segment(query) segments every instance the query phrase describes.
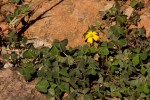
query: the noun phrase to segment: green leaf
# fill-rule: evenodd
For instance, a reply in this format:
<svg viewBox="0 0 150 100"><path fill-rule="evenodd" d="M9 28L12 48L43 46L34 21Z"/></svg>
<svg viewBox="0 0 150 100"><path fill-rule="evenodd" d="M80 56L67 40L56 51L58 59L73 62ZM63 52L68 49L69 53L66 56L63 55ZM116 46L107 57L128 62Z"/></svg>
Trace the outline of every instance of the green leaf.
<svg viewBox="0 0 150 100"><path fill-rule="evenodd" d="M111 92L116 91L117 90L116 85L112 84L110 87Z"/></svg>
<svg viewBox="0 0 150 100"><path fill-rule="evenodd" d="M144 8L144 3L140 2L138 4L138 8L140 9Z"/></svg>
<svg viewBox="0 0 150 100"><path fill-rule="evenodd" d="M103 56L107 56L109 53L109 51L107 47L99 47L98 54L99 54Z"/></svg>
<svg viewBox="0 0 150 100"><path fill-rule="evenodd" d="M118 92L112 92L112 97L117 97L122 98L122 97L121 93L117 91Z"/></svg>
<svg viewBox="0 0 150 100"><path fill-rule="evenodd" d="M28 40L25 36L23 39L22 37L22 42L23 44L27 43Z"/></svg>
<svg viewBox="0 0 150 100"><path fill-rule="evenodd" d="M10 2L14 3L18 3L22 0L9 0Z"/></svg>
<svg viewBox="0 0 150 100"><path fill-rule="evenodd" d="M79 61L77 65L77 67L78 65L80 70L85 70L86 62L87 61L83 58L79 59Z"/></svg>
<svg viewBox="0 0 150 100"><path fill-rule="evenodd" d="M35 58L40 57L41 59L41 54L39 49L32 50L34 51L34 56ZM46 54L47 56L49 55L47 54Z"/></svg>
<svg viewBox="0 0 150 100"><path fill-rule="evenodd" d="M71 56L67 56L67 64L70 66L74 64L74 60Z"/></svg>
<svg viewBox="0 0 150 100"><path fill-rule="evenodd" d="M144 26L138 29L138 31L139 35L145 37L146 33L146 28L145 30Z"/></svg>
<svg viewBox="0 0 150 100"><path fill-rule="evenodd" d="M119 27L117 31L118 33L119 34L124 35L125 32L126 34L126 29L123 27Z"/></svg>
<svg viewBox="0 0 150 100"><path fill-rule="evenodd" d="M9 35L12 39L16 41L17 39L17 34L15 32L11 32Z"/></svg>
<svg viewBox="0 0 150 100"><path fill-rule="evenodd" d="M89 27L89 30L94 31L96 30L96 27L92 25Z"/></svg>
<svg viewBox="0 0 150 100"><path fill-rule="evenodd" d="M10 36L5 38L5 39L7 42L12 43L12 42L15 43L17 42L17 37L18 37L16 33L14 32L10 32L9 35Z"/></svg>
<svg viewBox="0 0 150 100"><path fill-rule="evenodd" d="M32 77L30 72L28 70L24 70L23 73L23 75L26 81L30 81Z"/></svg>
<svg viewBox="0 0 150 100"><path fill-rule="evenodd" d="M24 70L25 71L29 72L30 74L34 74L36 71L37 70L33 67L27 66L29 67L25 67Z"/></svg>
<svg viewBox="0 0 150 100"><path fill-rule="evenodd" d="M132 58L132 62L135 66L139 64L140 63L139 54L137 54Z"/></svg>
<svg viewBox="0 0 150 100"><path fill-rule="evenodd" d="M110 8L109 11L108 15L106 16L111 17L115 17L115 16L117 12L116 13L116 8L114 6Z"/></svg>
<svg viewBox="0 0 150 100"><path fill-rule="evenodd" d="M8 60L9 60L9 59L11 55L9 54L4 54L3 57L3 59Z"/></svg>
<svg viewBox="0 0 150 100"><path fill-rule="evenodd" d="M139 92L143 92L143 89L144 85L143 84L139 86L135 89Z"/></svg>
<svg viewBox="0 0 150 100"><path fill-rule="evenodd" d="M59 64L58 63L60 62L56 61L52 63L52 66L54 66L54 70L58 72L60 71Z"/></svg>
<svg viewBox="0 0 150 100"><path fill-rule="evenodd" d="M58 85L58 87L61 91L65 92L69 92L69 83L64 82L60 82L62 83Z"/></svg>
<svg viewBox="0 0 150 100"><path fill-rule="evenodd" d="M20 14L20 9L18 8L16 8L13 14L13 18L14 17Z"/></svg>
<svg viewBox="0 0 150 100"><path fill-rule="evenodd" d="M50 59L48 58L44 58L41 60L44 66L50 67L51 65Z"/></svg>
<svg viewBox="0 0 150 100"><path fill-rule="evenodd" d="M68 39L63 39L65 40L60 41L60 49L62 52L66 51L66 47L68 43Z"/></svg>
<svg viewBox="0 0 150 100"><path fill-rule="evenodd" d="M111 64L114 66L119 65L119 64L118 60L116 60Z"/></svg>
<svg viewBox="0 0 150 100"><path fill-rule="evenodd" d="M34 52L30 49L29 49L24 52L23 53L23 57L29 59L33 58L34 54Z"/></svg>
<svg viewBox="0 0 150 100"><path fill-rule="evenodd" d="M127 45L127 40L125 39L122 39L118 40L118 45L121 47L123 47Z"/></svg>
<svg viewBox="0 0 150 100"><path fill-rule="evenodd" d="M114 47L114 43L110 42L108 42L108 48L113 48Z"/></svg>
<svg viewBox="0 0 150 100"><path fill-rule="evenodd" d="M116 5L115 6L118 11L120 11L120 7L121 8L119 3L117 2L119 1L116 1Z"/></svg>
<svg viewBox="0 0 150 100"><path fill-rule="evenodd" d="M89 50L89 46L87 45L83 45L82 49L85 55Z"/></svg>
<svg viewBox="0 0 150 100"><path fill-rule="evenodd" d="M47 80L43 80L39 82L36 87L38 91L42 92L43 93L47 93L48 91L48 87L50 86L48 81Z"/></svg>
<svg viewBox="0 0 150 100"><path fill-rule="evenodd" d="M55 40L52 45L56 47L62 52L66 51L66 47L68 43L68 41L69 40L65 39L61 41L57 40Z"/></svg>
<svg viewBox="0 0 150 100"><path fill-rule="evenodd" d="M140 92L144 92L145 94L149 94L150 92L148 85L146 83L144 84L143 84L138 87L137 88L138 91Z"/></svg>
<svg viewBox="0 0 150 100"><path fill-rule="evenodd" d="M110 71L112 72L110 73L114 73L118 68L119 67L113 66L112 66Z"/></svg>
<svg viewBox="0 0 150 100"><path fill-rule="evenodd" d="M68 70L68 69L63 67L59 72L60 74L64 76L69 77Z"/></svg>
<svg viewBox="0 0 150 100"><path fill-rule="evenodd" d="M54 56L59 54L59 51L56 46L53 46L50 51L50 53L53 57Z"/></svg>
<svg viewBox="0 0 150 100"><path fill-rule="evenodd" d="M55 100L54 94L55 96L55 92L54 88L50 88L51 89L48 89L49 94L52 96L48 98L50 99L48 100Z"/></svg>
<svg viewBox="0 0 150 100"><path fill-rule="evenodd" d="M98 83L103 83L104 81L104 79L102 75L100 74L99 76Z"/></svg>
<svg viewBox="0 0 150 100"><path fill-rule="evenodd" d="M78 70L76 72L76 77L81 78L83 77L81 72Z"/></svg>
<svg viewBox="0 0 150 100"><path fill-rule="evenodd" d="M76 83L76 79L72 81L70 78L70 82L71 86L75 89L78 89L78 85Z"/></svg>
<svg viewBox="0 0 150 100"><path fill-rule="evenodd" d="M43 68L39 70L37 74L39 78L40 77L46 77L46 73L44 69Z"/></svg>
<svg viewBox="0 0 150 100"><path fill-rule="evenodd" d="M93 100L93 98L92 94L85 94L84 99L85 100Z"/></svg>
<svg viewBox="0 0 150 100"><path fill-rule="evenodd" d="M5 21L8 23L11 22L11 21L14 17L14 15L12 14L8 14L6 17Z"/></svg>
<svg viewBox="0 0 150 100"><path fill-rule="evenodd" d="M125 34L122 34L126 32L126 29L123 27L119 27L116 25L114 25L110 27L109 32L107 36L110 38L112 38L110 39L116 41L123 35Z"/></svg>
<svg viewBox="0 0 150 100"><path fill-rule="evenodd" d="M62 46L66 47L68 43L68 39L65 39L61 41L61 46Z"/></svg>
<svg viewBox="0 0 150 100"><path fill-rule="evenodd" d="M92 47L89 49L90 53L94 53L93 54L97 52L96 48Z"/></svg>
<svg viewBox="0 0 150 100"><path fill-rule="evenodd" d="M137 85L137 80L131 80L130 82L130 86L133 87Z"/></svg>
<svg viewBox="0 0 150 100"><path fill-rule="evenodd" d="M57 40L53 40L55 41L51 44L54 46L58 48L60 47L60 41L56 39Z"/></svg>
<svg viewBox="0 0 150 100"><path fill-rule="evenodd" d="M121 24L125 24L126 20L127 20L127 16L125 15L121 15L119 16L118 16L116 20L117 22L117 23Z"/></svg>
<svg viewBox="0 0 150 100"><path fill-rule="evenodd" d="M15 60L15 58L16 60L19 55L17 53L13 52L11 54L11 59Z"/></svg>
<svg viewBox="0 0 150 100"><path fill-rule="evenodd" d="M77 94L75 92L71 92L70 95L71 98L76 98Z"/></svg>
<svg viewBox="0 0 150 100"><path fill-rule="evenodd" d="M20 10L20 14L23 14L27 12L27 10L28 12L30 8L28 4L24 4L26 5L22 5L20 8L21 12Z"/></svg>
<svg viewBox="0 0 150 100"><path fill-rule="evenodd" d="M107 46L107 42L102 42L101 47L106 47Z"/></svg>
<svg viewBox="0 0 150 100"><path fill-rule="evenodd" d="M52 82L50 82L51 89L52 88L56 88L58 85Z"/></svg>
<svg viewBox="0 0 150 100"><path fill-rule="evenodd" d="M75 75L76 71L77 70L73 69L69 71L69 76L71 77Z"/></svg>
<svg viewBox="0 0 150 100"><path fill-rule="evenodd" d="M59 58L58 56L58 62L63 63L65 63L67 59L68 58L64 57L60 56Z"/></svg>
<svg viewBox="0 0 150 100"><path fill-rule="evenodd" d="M96 70L94 68L90 68L92 69L89 69L86 71L86 75L96 75Z"/></svg>
<svg viewBox="0 0 150 100"><path fill-rule="evenodd" d="M144 75L146 73L147 69L142 66L140 72Z"/></svg>
<svg viewBox="0 0 150 100"><path fill-rule="evenodd" d="M50 49L51 48L46 47L42 47L40 50L40 52L44 54L45 55L47 55L49 53Z"/></svg>
<svg viewBox="0 0 150 100"><path fill-rule="evenodd" d="M148 53L146 52L142 52L144 53L140 53L140 57L142 60L146 60L148 56Z"/></svg>
<svg viewBox="0 0 150 100"><path fill-rule="evenodd" d="M89 64L88 68L86 70L86 75L96 75L96 67L94 62L93 64Z"/></svg>
<svg viewBox="0 0 150 100"><path fill-rule="evenodd" d="M137 0L131 0L130 2L130 6L134 8L138 3Z"/></svg>
<svg viewBox="0 0 150 100"><path fill-rule="evenodd" d="M100 27L100 23L99 22L95 22L96 27Z"/></svg>
<svg viewBox="0 0 150 100"><path fill-rule="evenodd" d="M141 52L141 48L137 48L132 50L135 51L133 52L140 53Z"/></svg>
<svg viewBox="0 0 150 100"><path fill-rule="evenodd" d="M64 43L61 44L61 41L57 40L55 40L52 45L62 52L64 52L66 50L65 43L63 44L65 45L61 45Z"/></svg>

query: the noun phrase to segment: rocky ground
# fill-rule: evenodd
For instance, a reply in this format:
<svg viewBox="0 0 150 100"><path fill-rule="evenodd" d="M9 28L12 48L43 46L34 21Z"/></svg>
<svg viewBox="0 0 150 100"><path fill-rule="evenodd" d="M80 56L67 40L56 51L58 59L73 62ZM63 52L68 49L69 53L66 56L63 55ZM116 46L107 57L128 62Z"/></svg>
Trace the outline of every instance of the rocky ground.
<svg viewBox="0 0 150 100"><path fill-rule="evenodd" d="M28 37L29 38L35 38L39 41L44 41L44 43L48 45L52 43L54 39L58 39L61 40L67 38L69 41L69 46L75 46L80 45L85 43L83 37L83 35L87 30L89 26L95 24L95 22L99 20L99 11L107 10L108 9L112 6L114 2L109 0L45 0L41 5L39 9L35 12L31 18L31 20L36 20L34 19L39 18L35 22L28 27L24 32L24 36ZM46 99L44 95L42 95L35 90L35 83L37 82L25 82L22 76L17 72L13 70L9 69L3 69L1 70L0 71L0 100L42 100ZM146 8L144 8L141 12L141 20L138 26L138 27L142 27L143 25L146 29L146 33L148 38L150 35L150 1L148 0L143 0L145 4ZM16 5L9 3L8 4L8 0L0 0L0 26L1 30L4 30L7 26L8 25L4 22L6 13L10 13L11 12L15 9ZM37 0L25 0L25 3L34 2ZM128 15L133 10L127 6L128 11L127 12ZM1 5L4 4L5 2L5 5ZM103 36L100 37L103 38Z"/></svg>

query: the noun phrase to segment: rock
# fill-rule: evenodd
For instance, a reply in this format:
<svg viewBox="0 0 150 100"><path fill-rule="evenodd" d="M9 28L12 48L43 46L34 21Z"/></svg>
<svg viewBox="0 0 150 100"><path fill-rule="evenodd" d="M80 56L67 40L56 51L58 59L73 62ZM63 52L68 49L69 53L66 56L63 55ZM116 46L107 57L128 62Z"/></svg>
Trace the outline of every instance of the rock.
<svg viewBox="0 0 150 100"><path fill-rule="evenodd" d="M45 40L36 38L37 39L34 39L28 40L28 43L33 43L34 47L37 48L45 47L49 47L49 48L53 46Z"/></svg>
<svg viewBox="0 0 150 100"><path fill-rule="evenodd" d="M146 5L150 0L143 0Z"/></svg>
<svg viewBox="0 0 150 100"><path fill-rule="evenodd" d="M143 15L139 18L142 20L138 23L138 27L143 27L144 26L146 30L146 36L147 38L150 37L150 17L148 17L144 15Z"/></svg>
<svg viewBox="0 0 150 100"><path fill-rule="evenodd" d="M141 19L139 23L138 21L138 26L131 25L129 28L129 29L136 28L140 28L144 26L144 27L146 30L146 37L149 38L150 36L150 27L149 29L150 25L150 17L148 17L144 15L140 16L140 18Z"/></svg>
<svg viewBox="0 0 150 100"><path fill-rule="evenodd" d="M6 19L5 18L1 13L0 15L0 22L2 22Z"/></svg>
<svg viewBox="0 0 150 100"><path fill-rule="evenodd" d="M40 93L35 90L35 83L33 82L25 82L22 76L17 73L16 71L12 71L11 69L3 69L1 70L0 71L0 100L46 100L46 97Z"/></svg>
<svg viewBox="0 0 150 100"><path fill-rule="evenodd" d="M51 43L55 40L54 39L62 40L67 38L69 41L69 42L68 46L72 46L73 47L79 45L85 44L84 37L83 39L83 34L88 30L89 26L94 25L97 20L99 20L99 11L105 10L111 8L114 3L110 1L102 0L64 0L63 2L59 3L57 3L61 0L53 0L49 1L45 1L42 5L42 7L37 10L34 15L33 15L31 20L35 19L41 14L47 10L47 12L43 15L41 19L37 20L36 22L27 29L25 33L28 33L29 38L39 38L47 41L50 43Z"/></svg>
<svg viewBox="0 0 150 100"><path fill-rule="evenodd" d="M5 63L4 66L4 68L12 68L13 66L13 64L9 63Z"/></svg>
<svg viewBox="0 0 150 100"><path fill-rule="evenodd" d="M107 5L103 7L105 8L101 9L101 11L105 11L110 9L112 6L113 8L113 6L115 2L111 1L111 3L105 4Z"/></svg>
<svg viewBox="0 0 150 100"><path fill-rule="evenodd" d="M128 8L127 7L124 13L126 16L127 14L127 19L129 19L132 14L134 10L130 5Z"/></svg>
<svg viewBox="0 0 150 100"><path fill-rule="evenodd" d="M2 22L0 22L0 28L1 30L4 35L8 34L8 25L6 23Z"/></svg>

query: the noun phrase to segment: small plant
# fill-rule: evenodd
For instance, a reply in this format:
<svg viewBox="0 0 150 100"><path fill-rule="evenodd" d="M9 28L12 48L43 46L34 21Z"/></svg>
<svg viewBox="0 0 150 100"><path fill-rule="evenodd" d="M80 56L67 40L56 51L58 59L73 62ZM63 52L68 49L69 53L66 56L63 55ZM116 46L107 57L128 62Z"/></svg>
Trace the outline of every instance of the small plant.
<svg viewBox="0 0 150 100"><path fill-rule="evenodd" d="M135 10L128 20L126 15L124 15L118 2L111 8L107 11L101 12L102 18L106 23L106 28L102 28L102 24L98 22L96 26L92 26L84 36L85 40L91 45L80 46L72 48L67 48L68 40L66 39L61 41L55 40L53 43L51 48L47 47L35 48L32 43L27 43L27 38L22 38L21 40L17 40L17 35L13 33L10 33L10 37L4 39L6 44L13 49L18 48L19 52L14 51L3 56L12 63L24 77L26 81L31 81L37 78L38 82L36 86L37 90L42 93L47 94L49 98L59 100L63 99L70 100L79 100L86 99L90 100L112 98L114 97L124 99L124 98L131 99L150 99L150 65L149 61L150 51L150 40L146 38L145 33L144 27L140 28L134 28L130 29L130 25L137 25L137 22L140 20L137 11L143 7L143 3L139 3L134 0L131 0L131 5ZM100 41L99 34L102 34L103 32L107 32L108 41ZM98 46L94 46L94 42L97 42ZM67 96L63 97L65 93Z"/></svg>
<svg viewBox="0 0 150 100"><path fill-rule="evenodd" d="M9 0L10 2L15 3L19 3L23 0Z"/></svg>
<svg viewBox="0 0 150 100"><path fill-rule="evenodd" d="M28 4L24 4L26 5L22 5L22 6L15 9L14 13L7 15L6 20L7 23L10 23L13 19L18 16L19 19L19 16L18 15L24 14L29 11L30 8ZM21 16L20 15L20 17L21 17ZM17 19L18 18L16 18L16 19Z"/></svg>

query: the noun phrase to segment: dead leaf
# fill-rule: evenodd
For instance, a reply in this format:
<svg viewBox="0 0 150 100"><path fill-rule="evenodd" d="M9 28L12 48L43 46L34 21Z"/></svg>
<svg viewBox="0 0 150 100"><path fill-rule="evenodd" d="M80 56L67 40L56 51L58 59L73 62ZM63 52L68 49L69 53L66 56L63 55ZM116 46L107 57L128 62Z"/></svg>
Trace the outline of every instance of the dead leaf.
<svg viewBox="0 0 150 100"><path fill-rule="evenodd" d="M6 23L2 22L0 24L0 28L3 34L8 34L8 25Z"/></svg>

